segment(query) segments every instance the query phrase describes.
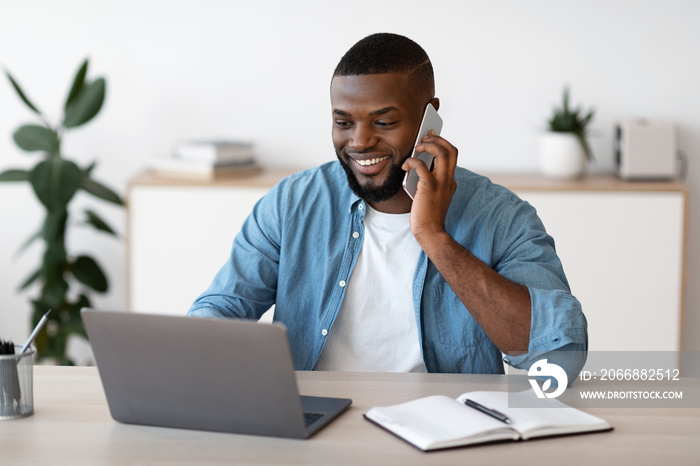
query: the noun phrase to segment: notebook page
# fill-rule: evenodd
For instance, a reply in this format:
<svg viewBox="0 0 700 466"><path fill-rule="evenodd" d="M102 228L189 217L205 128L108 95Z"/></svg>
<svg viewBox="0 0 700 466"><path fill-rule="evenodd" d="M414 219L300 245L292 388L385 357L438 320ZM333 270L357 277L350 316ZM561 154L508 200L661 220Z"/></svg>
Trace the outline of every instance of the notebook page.
<svg viewBox="0 0 700 466"><path fill-rule="evenodd" d="M386 428L403 437L410 442L424 449L461 445L482 441L486 436L490 440L517 439L519 435L505 424L473 409L451 398L444 396L431 396L388 407L374 408L367 413L368 417ZM468 438L473 441L463 441Z"/></svg>

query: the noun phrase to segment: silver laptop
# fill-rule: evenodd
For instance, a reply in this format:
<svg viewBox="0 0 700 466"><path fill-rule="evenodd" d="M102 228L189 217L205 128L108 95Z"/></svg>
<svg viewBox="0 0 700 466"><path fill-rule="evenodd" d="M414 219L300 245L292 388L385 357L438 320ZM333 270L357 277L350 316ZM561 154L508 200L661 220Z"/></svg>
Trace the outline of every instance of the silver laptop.
<svg viewBox="0 0 700 466"><path fill-rule="evenodd" d="M349 407L351 400L347 399L299 396L286 331L283 326L231 319L211 319L83 309L81 313L93 351L112 417L119 422L145 425L293 438L308 438Z"/></svg>

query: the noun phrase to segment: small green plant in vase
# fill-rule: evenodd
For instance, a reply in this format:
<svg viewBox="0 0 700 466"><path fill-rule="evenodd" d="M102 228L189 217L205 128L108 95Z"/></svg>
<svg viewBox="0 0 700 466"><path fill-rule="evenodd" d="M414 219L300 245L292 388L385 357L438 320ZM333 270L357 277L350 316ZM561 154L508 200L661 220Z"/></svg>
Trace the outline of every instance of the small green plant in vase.
<svg viewBox="0 0 700 466"><path fill-rule="evenodd" d="M81 190L109 203L123 206L123 199L111 189L92 178L95 162L84 168L63 156L62 145L64 134L91 121L99 112L104 102L106 87L105 79L100 77L91 81L87 80L88 60L85 60L77 71L64 105L62 121L54 124L30 100L14 78L6 71L10 82L19 97L40 120L40 124L24 124L13 133L13 139L19 148L32 154L39 154L40 159L32 169L10 169L0 173L0 182L28 182L45 212L45 218L39 229L19 250L23 251L36 240L44 242L44 251L40 265L20 286L21 291L36 283L40 285L39 294L32 300L32 329L47 310L52 309L49 320L35 340L38 360L48 359L60 364L74 364L65 351L70 335L86 337L79 310L92 305L88 295L92 292L105 293L108 289L108 279L97 261L88 254L73 254L66 249L66 235L69 226L89 226L101 232L118 237L114 229L93 210L88 208L77 221L69 206L76 193Z"/></svg>
<svg viewBox="0 0 700 466"><path fill-rule="evenodd" d="M549 132L542 138L541 157L541 165L543 173L547 176L561 178L573 178L582 176L585 170L586 164L594 159L588 140L588 127L596 112L592 109L586 113L580 105L573 110L570 105L570 91L566 85L563 92L563 99L561 107L555 107L552 116L547 122Z"/></svg>

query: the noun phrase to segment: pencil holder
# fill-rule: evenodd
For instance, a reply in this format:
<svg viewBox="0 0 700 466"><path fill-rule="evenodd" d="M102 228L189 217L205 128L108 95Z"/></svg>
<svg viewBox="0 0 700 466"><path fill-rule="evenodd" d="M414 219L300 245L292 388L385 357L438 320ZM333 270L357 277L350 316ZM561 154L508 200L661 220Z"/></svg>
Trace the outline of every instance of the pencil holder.
<svg viewBox="0 0 700 466"><path fill-rule="evenodd" d="M35 353L35 347L30 347L24 354L0 355L0 420L9 420L28 416L34 413L33 396L33 357ZM20 345L15 345L15 352L19 353L21 349Z"/></svg>

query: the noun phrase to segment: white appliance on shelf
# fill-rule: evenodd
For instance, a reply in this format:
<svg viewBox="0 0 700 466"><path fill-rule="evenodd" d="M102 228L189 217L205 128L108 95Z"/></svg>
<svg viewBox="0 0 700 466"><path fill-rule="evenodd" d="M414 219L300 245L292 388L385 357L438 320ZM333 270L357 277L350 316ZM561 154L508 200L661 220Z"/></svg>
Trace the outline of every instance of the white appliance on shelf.
<svg viewBox="0 0 700 466"><path fill-rule="evenodd" d="M644 118L622 120L616 124L615 133L615 147L616 163L619 177L626 180L655 180L674 179L679 176L679 159L677 151L675 126L669 122Z"/></svg>

